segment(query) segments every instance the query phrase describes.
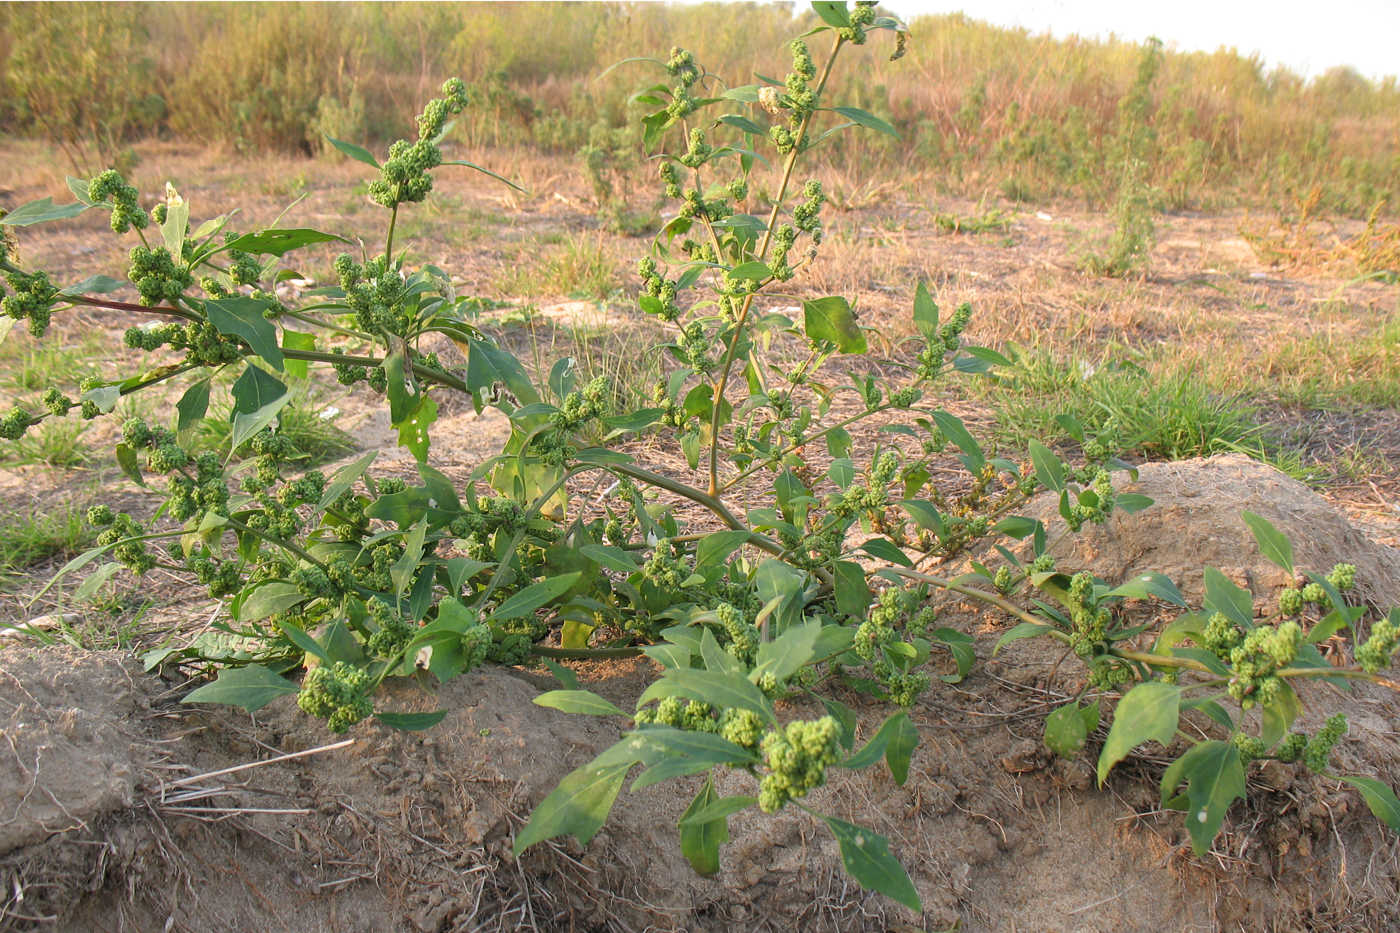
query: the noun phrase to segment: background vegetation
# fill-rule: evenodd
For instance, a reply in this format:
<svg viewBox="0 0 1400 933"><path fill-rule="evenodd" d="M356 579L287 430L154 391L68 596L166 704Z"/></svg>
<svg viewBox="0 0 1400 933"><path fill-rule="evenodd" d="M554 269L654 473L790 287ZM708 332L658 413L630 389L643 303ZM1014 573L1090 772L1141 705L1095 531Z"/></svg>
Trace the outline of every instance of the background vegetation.
<svg viewBox="0 0 1400 933"><path fill-rule="evenodd" d="M779 75L795 13L786 5L528 4L2 4L0 10L0 131L53 139L82 173L130 157L129 142L157 134L252 152L322 150L322 134L377 142L402 135L417 103L450 75L468 80L476 105L463 114L458 131L470 146L520 146L555 152L636 150L627 98L640 79L636 70L603 71L641 48L665 51L674 35L694 36L697 56L723 75ZM1400 88L1393 77L1376 84L1345 68L1311 81L1233 53L1164 53L1144 95L1134 93L1145 51L1137 43L1039 37L951 15L916 18L906 60L890 66L886 53L866 48L833 96L890 120L902 132L900 141L870 134L836 136L827 158L924 165L943 190L976 197L989 192L1029 202L1072 192L1097 208L1122 200L1123 101L1136 101L1133 153L1139 184L1160 210L1259 204L1287 209L1312 195L1316 209L1364 217L1378 205L1391 217L1400 201Z"/></svg>

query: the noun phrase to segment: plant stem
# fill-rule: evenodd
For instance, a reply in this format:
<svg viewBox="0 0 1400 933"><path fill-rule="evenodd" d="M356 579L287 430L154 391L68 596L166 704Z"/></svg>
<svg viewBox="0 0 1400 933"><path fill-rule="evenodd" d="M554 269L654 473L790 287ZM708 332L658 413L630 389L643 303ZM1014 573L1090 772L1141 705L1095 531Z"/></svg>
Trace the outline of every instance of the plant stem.
<svg viewBox="0 0 1400 933"><path fill-rule="evenodd" d="M391 210L391 216L388 228L386 239L385 253L386 261L392 262L392 247L399 205L397 200Z"/></svg>
<svg viewBox="0 0 1400 933"><path fill-rule="evenodd" d="M712 398L711 432L709 458L709 495L716 496L719 492L718 476L719 426L722 404L739 342L757 290L747 295L735 323L733 334L727 345L724 359ZM816 112L815 108L803 120L794 139L794 145L787 159L758 256L759 261L765 260L772 241L780 212L809 127ZM820 100L837 55L845 40L838 34L815 91L816 101Z"/></svg>
<svg viewBox="0 0 1400 933"><path fill-rule="evenodd" d="M197 322L203 320L197 314L177 308L161 306L155 307L107 299L102 299L79 295L66 295L61 297L71 305L80 305L115 311L120 311L178 317L190 321Z"/></svg>
<svg viewBox="0 0 1400 933"><path fill-rule="evenodd" d="M640 656L643 650L638 647L623 647L580 649L568 649L537 645L532 645L530 651L533 656L571 660L585 660L616 659Z"/></svg>

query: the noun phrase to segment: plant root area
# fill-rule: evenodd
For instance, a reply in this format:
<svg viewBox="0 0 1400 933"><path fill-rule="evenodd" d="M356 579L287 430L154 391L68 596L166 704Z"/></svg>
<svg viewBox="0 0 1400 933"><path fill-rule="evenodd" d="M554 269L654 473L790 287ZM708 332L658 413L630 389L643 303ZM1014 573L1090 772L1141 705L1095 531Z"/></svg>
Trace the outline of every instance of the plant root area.
<svg viewBox="0 0 1400 933"><path fill-rule="evenodd" d="M1077 760L1055 759L1040 741L1043 716L1078 690L1080 676L1053 646L1021 641L992 656L1005 622L950 603L943 617L977 635L980 663L965 682L936 684L911 711L923 737L902 788L881 767L854 773L832 769L830 783L811 794L813 807L879 830L911 873L926 908L920 916L860 889L843 872L835 843L815 821L793 806L772 818L747 810L732 818L719 874L699 878L678 852L675 824L700 778L623 793L608 823L587 847L567 838L511 855L511 841L531 810L565 774L617 740L618 724L533 705L553 677L525 669L480 668L443 686L402 682L390 687L380 708L449 711L440 725L423 733L400 733L366 720L344 737L331 736L284 697L256 714L179 704L188 687L146 673L124 652L15 645L0 657L0 927L7 930L577 931L880 930L1384 930L1400 925L1400 842L1383 831L1355 793L1334 781L1268 762L1251 765L1249 801L1235 805L1211 853L1194 857L1179 814L1161 810L1157 788L1167 751L1148 744L1097 787L1092 763L1107 725ZM1110 579L1150 568L1169 571L1211 562L1261 598L1282 582L1254 552L1238 510L1253 508L1293 538L1301 565L1353 560L1380 601L1400 591L1400 553L1367 537L1308 488L1246 457L1145 465L1134 488L1158 499L1155 507L1074 539L1070 558ZM1366 684L1346 692L1313 686L1309 709L1346 708L1352 727L1336 752L1339 769L1400 783L1399 696ZM625 707L645 688L649 661L575 665L582 684ZM886 710L848 694L841 699L861 709L861 738L873 733ZM754 793L751 776L729 772L716 780L721 795Z"/></svg>

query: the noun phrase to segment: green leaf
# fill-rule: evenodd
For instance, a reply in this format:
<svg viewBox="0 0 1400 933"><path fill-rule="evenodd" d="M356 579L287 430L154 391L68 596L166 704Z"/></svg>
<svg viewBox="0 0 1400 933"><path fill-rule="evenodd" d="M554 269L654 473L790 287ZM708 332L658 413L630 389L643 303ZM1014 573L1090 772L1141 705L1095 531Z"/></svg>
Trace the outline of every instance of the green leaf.
<svg viewBox="0 0 1400 933"><path fill-rule="evenodd" d="M516 837L513 848L516 857L536 843L565 834L573 835L584 845L596 834L606 820L624 780L634 761L600 765L596 759L566 776L533 812L527 824ZM603 760L612 750L598 757Z"/></svg>
<svg viewBox="0 0 1400 933"><path fill-rule="evenodd" d="M119 466L125 475L139 485L144 487L147 485L141 472L136 452L131 446L124 443L118 443L115 447L115 455Z"/></svg>
<svg viewBox="0 0 1400 933"><path fill-rule="evenodd" d="M834 565L834 591L839 612L857 618L864 618L873 597L867 581L865 570L855 561L836 561Z"/></svg>
<svg viewBox="0 0 1400 933"><path fill-rule="evenodd" d="M577 675L572 669L565 667L551 659L541 658L542 662L552 673L565 690L578 690L578 682Z"/></svg>
<svg viewBox="0 0 1400 933"><path fill-rule="evenodd" d="M1135 514L1153 505L1154 500L1147 496L1135 493L1120 493L1115 496L1114 502L1115 508L1129 514Z"/></svg>
<svg viewBox="0 0 1400 933"><path fill-rule="evenodd" d="M709 567L723 563L752 536L750 532L742 530L715 531L701 539L696 548L696 570L701 571Z"/></svg>
<svg viewBox="0 0 1400 933"><path fill-rule="evenodd" d="M1267 747L1271 748L1286 736L1291 726L1301 712L1301 704L1294 690L1287 681L1283 679L1273 701L1261 705L1261 739Z"/></svg>
<svg viewBox="0 0 1400 933"><path fill-rule="evenodd" d="M269 306L268 302L245 297L233 297L225 299L212 299L205 302L206 315L211 325L222 334L239 338L247 342L254 352L278 371L283 370L283 355L277 341L276 327L262 315Z"/></svg>
<svg viewBox="0 0 1400 933"><path fill-rule="evenodd" d="M966 428L962 421L947 411L939 410L932 413L932 419L946 438L953 442L966 455L965 464L972 473L980 473L986 462L985 457L979 445Z"/></svg>
<svg viewBox="0 0 1400 933"><path fill-rule="evenodd" d="M1179 718L1180 687L1159 681L1148 681L1137 685L1127 692L1118 703L1111 728L1099 759L1097 772L1098 782L1101 786L1111 768L1139 745L1151 739L1167 746L1174 737Z"/></svg>
<svg viewBox="0 0 1400 933"><path fill-rule="evenodd" d="M861 750L838 765L855 771L869 766L884 756L897 782L902 785L907 778L910 757L919 740L917 729L906 712L900 711L889 716Z"/></svg>
<svg viewBox="0 0 1400 933"><path fill-rule="evenodd" d="M1073 758L1082 750L1090 731L1097 727L1099 718L1099 708L1097 703L1081 708L1075 700L1056 709L1045 721L1044 742L1051 751L1064 758Z"/></svg>
<svg viewBox="0 0 1400 933"><path fill-rule="evenodd" d="M338 150L351 158L371 166L377 170L381 167L372 154L364 147L337 139L325 134L325 139Z"/></svg>
<svg viewBox="0 0 1400 933"><path fill-rule="evenodd" d="M719 707L740 707L757 713L769 724L775 723L776 719L769 701L755 685L741 675L691 669L668 669L644 691L636 704L641 707L651 700L672 696L678 696L709 703Z"/></svg>
<svg viewBox="0 0 1400 933"><path fill-rule="evenodd" d="M284 329L282 333L282 346L284 350L311 351L316 350L316 339L314 334L298 331ZM308 377L309 368L307 360L291 359L284 359L284 371L294 379L304 379Z"/></svg>
<svg viewBox="0 0 1400 933"><path fill-rule="evenodd" d="M833 27L840 28L850 26L849 14L845 0L818 0L812 3L812 7L822 21Z"/></svg>
<svg viewBox="0 0 1400 933"><path fill-rule="evenodd" d="M239 606L236 618L241 622L255 622L307 601L308 597L293 583L274 580L257 586L247 591Z"/></svg>
<svg viewBox="0 0 1400 933"><path fill-rule="evenodd" d="M993 650L993 656L996 656L1005 645L1018 640L1042 636L1055 629L1054 625L1028 622L1021 622L1005 633L999 638Z"/></svg>
<svg viewBox="0 0 1400 933"><path fill-rule="evenodd" d="M1288 538L1263 517L1245 510L1241 516L1252 532L1262 555L1292 576L1295 572L1292 546Z"/></svg>
<svg viewBox="0 0 1400 933"><path fill-rule="evenodd" d="M28 203L0 217L0 226L28 226L44 222L75 217L87 210L89 205L80 202L66 205L56 205L50 196L40 200Z"/></svg>
<svg viewBox="0 0 1400 933"><path fill-rule="evenodd" d="M69 296L95 294L108 294L126 287L126 282L103 275L94 275L80 282L60 290L61 295Z"/></svg>
<svg viewBox="0 0 1400 933"><path fill-rule="evenodd" d="M942 515L932 503L920 500L906 499L899 503L921 529L930 531L942 538L946 530Z"/></svg>
<svg viewBox="0 0 1400 933"><path fill-rule="evenodd" d="M861 545L860 549L878 559L910 568L914 566L913 562L902 550L885 538L879 537L870 539Z"/></svg>
<svg viewBox="0 0 1400 933"><path fill-rule="evenodd" d="M682 826L707 822L711 820L726 818L736 812L741 811L758 803L758 799L750 796L740 796L716 797L700 808L692 810L688 809L678 823Z"/></svg>
<svg viewBox="0 0 1400 933"><path fill-rule="evenodd" d="M578 552L591 561L606 569L625 574L631 574L639 569L638 564L627 551L621 548L609 545L590 544L580 548Z"/></svg>
<svg viewBox="0 0 1400 933"><path fill-rule="evenodd" d="M712 875L719 870L719 847L728 841L727 814L712 817L702 820L695 819L696 815L711 808L721 798L715 793L712 776L707 778L700 790L684 812L678 824L681 851L696 872L703 876Z"/></svg>
<svg viewBox="0 0 1400 933"><path fill-rule="evenodd" d="M582 572L573 572L539 581L519 591L506 600L489 615L493 621L504 621L524 616L549 603L561 596L575 585L582 576Z"/></svg>
<svg viewBox="0 0 1400 933"><path fill-rule="evenodd" d="M579 689L552 690L539 695L532 700L536 705L555 709L568 713L601 716L613 715L626 716L624 712L608 700L590 691Z"/></svg>
<svg viewBox="0 0 1400 933"><path fill-rule="evenodd" d="M286 622L279 627L290 641L308 655L312 656L327 664L333 663L331 656L325 648L312 636L299 626Z"/></svg>
<svg viewBox="0 0 1400 933"><path fill-rule="evenodd" d="M730 271L734 277L754 282L759 282L771 278L772 272L764 262L754 260L742 263Z"/></svg>
<svg viewBox="0 0 1400 933"><path fill-rule="evenodd" d="M855 711L839 701L823 696L821 700L828 714L832 716L837 722L840 730L839 737L841 745L849 753L854 745L857 720Z"/></svg>
<svg viewBox="0 0 1400 933"><path fill-rule="evenodd" d="M209 405L211 378L204 378L190 385L177 403L177 431L183 432L202 420L207 413Z"/></svg>
<svg viewBox="0 0 1400 933"><path fill-rule="evenodd" d="M761 642L757 652L754 669L750 673L750 679L756 682L769 672L781 683L814 658L815 645L823 627L819 620L813 619L798 625L790 626L774 640Z"/></svg>
<svg viewBox="0 0 1400 933"><path fill-rule="evenodd" d="M447 714L447 710L437 710L429 712L395 713L391 712L376 713L374 718L385 726L401 731L421 731L431 728L439 723Z"/></svg>
<svg viewBox="0 0 1400 933"><path fill-rule="evenodd" d="M1162 573L1149 572L1140 575L1107 592L1104 596L1128 599L1144 599L1153 597L1183 608L1187 605L1184 597L1172 581Z"/></svg>
<svg viewBox="0 0 1400 933"><path fill-rule="evenodd" d="M917 913L922 910L920 900L912 882L902 866L889 852L887 839L871 830L828 816L821 816L838 841L844 867L848 874L864 888L883 894Z"/></svg>
<svg viewBox="0 0 1400 933"><path fill-rule="evenodd" d="M172 257L181 257L185 236L188 231L189 209L188 202L178 198L175 204L167 204L166 220L160 227L163 242Z"/></svg>
<svg viewBox="0 0 1400 933"><path fill-rule="evenodd" d="M441 164L467 167L493 178L503 183L517 191L524 193L526 189L495 172L469 161L463 160L445 160Z"/></svg>
<svg viewBox="0 0 1400 933"><path fill-rule="evenodd" d="M1167 769L1161 780L1161 793L1164 807L1180 798L1174 798L1177 787L1186 781L1186 825L1192 840L1193 850L1197 856L1204 855L1209 849L1233 800L1245 796L1245 773L1239 750L1231 743L1213 740L1199 743L1185 753Z"/></svg>
<svg viewBox="0 0 1400 933"><path fill-rule="evenodd" d="M745 132L767 137L768 131L750 119L740 114L726 114L718 117L718 122L737 128Z"/></svg>
<svg viewBox="0 0 1400 933"><path fill-rule="evenodd" d="M74 602L85 602L123 566L118 562L107 562L98 567L95 571L84 578L81 584L71 597Z"/></svg>
<svg viewBox="0 0 1400 933"><path fill-rule="evenodd" d="M246 234L225 245L224 250L236 250L249 253L282 256L286 253L303 246L328 242L351 243L343 237L311 229L299 228L295 229L269 229L253 234Z"/></svg>
<svg viewBox="0 0 1400 933"><path fill-rule="evenodd" d="M240 667L222 669L214 682L200 687L183 698L182 703L205 703L230 705L254 712L281 696L299 693L299 686L263 666L254 664Z"/></svg>
<svg viewBox="0 0 1400 933"><path fill-rule="evenodd" d="M940 315L938 306L933 300L924 282L920 281L917 285L914 302L913 315L914 324L926 341L933 341L937 338L940 325Z"/></svg>
<svg viewBox="0 0 1400 933"><path fill-rule="evenodd" d="M271 404L287 398L287 387L282 382L258 367L250 363L246 365L244 370L232 387L232 392L235 413L251 415L261 411Z"/></svg>
<svg viewBox="0 0 1400 933"><path fill-rule="evenodd" d="M966 633L947 627L939 627L928 634L931 640L946 647L953 656L956 664L956 674L943 675L941 679L948 683L957 683L964 679L975 663L976 659L974 639Z"/></svg>
<svg viewBox="0 0 1400 933"><path fill-rule="evenodd" d="M318 504L317 508L323 510L353 486L377 456L378 451L371 451L338 470L327 485Z"/></svg>
<svg viewBox="0 0 1400 933"><path fill-rule="evenodd" d="M1400 832L1400 802L1391 788L1383 782L1370 778L1359 776L1340 776L1340 779L1358 789L1373 814L1395 832Z"/></svg>
<svg viewBox="0 0 1400 933"><path fill-rule="evenodd" d="M1028 447L1036 477L1047 488L1056 492L1062 491L1066 488L1064 466L1060 458L1039 441L1033 439L1028 442Z"/></svg>
<svg viewBox="0 0 1400 933"><path fill-rule="evenodd" d="M899 132L888 122L861 109L852 107L835 107L835 112L864 127L876 130L897 139L901 138Z"/></svg>
<svg viewBox="0 0 1400 933"><path fill-rule="evenodd" d="M1021 540L1033 534L1040 525L1038 520L1022 516L1009 516L1000 520L993 526L994 530L1013 538Z"/></svg>
<svg viewBox="0 0 1400 933"><path fill-rule="evenodd" d="M831 342L842 353L865 353L867 349L866 338L856 322L855 315L844 297L832 296L803 302L805 334L812 340Z"/></svg>
<svg viewBox="0 0 1400 933"><path fill-rule="evenodd" d="M1233 583L1218 569L1211 567L1206 567L1203 574L1204 586L1204 607L1210 612L1219 612L1247 631L1253 628L1253 598L1250 592Z"/></svg>

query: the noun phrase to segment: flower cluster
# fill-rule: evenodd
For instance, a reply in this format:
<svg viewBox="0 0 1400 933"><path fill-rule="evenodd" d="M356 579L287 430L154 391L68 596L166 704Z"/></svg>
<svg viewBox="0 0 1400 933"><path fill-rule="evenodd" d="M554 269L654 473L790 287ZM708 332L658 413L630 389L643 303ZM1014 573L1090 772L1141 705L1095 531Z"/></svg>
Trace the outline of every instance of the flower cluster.
<svg viewBox="0 0 1400 933"><path fill-rule="evenodd" d="M15 320L28 320L28 331L35 337L43 336L51 319L53 306L58 298L59 292L45 272L26 273L16 269L8 269L4 279L14 293L0 298L0 312Z"/></svg>
<svg viewBox="0 0 1400 933"><path fill-rule="evenodd" d="M449 116L461 112L468 104L467 89L460 79L452 78L442 86L443 97L431 100L417 120L419 135L418 141L399 140L391 145L387 159L381 168L381 176L369 185L369 195L374 202L391 209L403 202L422 202L431 190L433 182L429 171L443 162L438 142Z"/></svg>
<svg viewBox="0 0 1400 933"><path fill-rule="evenodd" d="M344 733L349 727L373 714L373 703L364 693L372 685L369 672L343 662L336 662L332 665L315 667L308 671L297 699L298 706L310 715L327 720L328 729L334 733Z"/></svg>
<svg viewBox="0 0 1400 933"><path fill-rule="evenodd" d="M111 202L111 229L121 235L132 228L143 229L149 224L148 214L138 207L138 192L135 187L127 183L120 173L110 168L90 180L87 191L89 200L96 203Z"/></svg>
<svg viewBox="0 0 1400 933"><path fill-rule="evenodd" d="M774 813L790 800L802 797L824 782L826 768L839 759L839 725L833 717L826 716L816 720L802 720L791 722L782 730L769 732L762 740L761 749L770 772L760 781L759 804L765 813Z"/></svg>

